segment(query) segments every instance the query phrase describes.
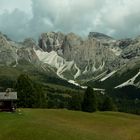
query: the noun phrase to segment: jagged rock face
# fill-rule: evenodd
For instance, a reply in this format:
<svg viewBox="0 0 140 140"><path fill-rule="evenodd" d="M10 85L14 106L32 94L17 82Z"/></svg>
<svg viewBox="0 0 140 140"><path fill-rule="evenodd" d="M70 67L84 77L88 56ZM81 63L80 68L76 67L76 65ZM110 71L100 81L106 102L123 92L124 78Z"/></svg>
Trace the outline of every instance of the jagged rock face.
<svg viewBox="0 0 140 140"><path fill-rule="evenodd" d="M125 48L123 51L122 56L122 58L126 59L130 59L128 60L133 59L139 57L140 57L140 39L138 38L134 40L133 39L130 43L129 41L129 45L126 47Z"/></svg>
<svg viewBox="0 0 140 140"><path fill-rule="evenodd" d="M102 34L99 34L98 36L100 35L100 38L95 38L96 35L97 37L97 33L96 33L95 37L91 32L88 38L84 40L79 36L73 33L68 33L70 34L65 35L61 33L55 33L54 32L50 33L42 34L40 40L39 38L39 42L40 48L49 53L52 51L54 51L65 60L68 62L74 62L73 66L71 66L71 70L76 72L72 75L77 78L82 75L91 74L98 72L98 74L104 71L109 69L113 69L113 65L111 66L110 66L116 58L117 57L114 52L113 54L111 48L112 47L105 46L104 44L106 40L114 41L112 38ZM74 76L74 75L78 75L79 76ZM75 74L78 73L79 71L79 74Z"/></svg>
<svg viewBox="0 0 140 140"><path fill-rule="evenodd" d="M33 39L29 38L27 38L27 40L26 38L22 44L24 46L22 47L17 50L18 60L23 59L31 63L35 64L39 63L39 61L38 57L35 52L34 49L40 49L40 48Z"/></svg>
<svg viewBox="0 0 140 140"><path fill-rule="evenodd" d="M17 50L18 60L25 60L31 63L35 64L39 61L37 56L33 49L31 48L21 48Z"/></svg>
<svg viewBox="0 0 140 140"><path fill-rule="evenodd" d="M9 43L4 35L0 33L0 65L10 65L14 62L16 62L17 55L16 55L15 51L16 49L12 47L11 47L10 43Z"/></svg>
<svg viewBox="0 0 140 140"><path fill-rule="evenodd" d="M50 32L48 33L44 33L40 36L39 40L39 44L40 48L44 50L44 51L51 52L53 50L55 50L56 51L61 49L65 35L59 32L58 33Z"/></svg>
<svg viewBox="0 0 140 140"><path fill-rule="evenodd" d="M85 40L84 40L80 37L79 36L74 34L75 33L70 33L66 35L58 33L53 33L55 32L51 33L42 34L41 37L39 41L40 48L44 49L43 50L48 52L55 51L68 61L70 61L74 60L78 65L78 66L82 66L84 62L85 64L94 63L97 67L102 64L103 64L103 60L107 61L111 61L111 59L114 59L115 55L111 53L113 52L110 50L105 46L103 44L100 40L95 38L96 35L97 37L97 33L93 35L92 33L89 34L89 38ZM104 36L105 39L111 39L111 37L110 37L100 34L100 38L101 36L102 35L102 40ZM63 53L58 53L61 51Z"/></svg>
<svg viewBox="0 0 140 140"><path fill-rule="evenodd" d="M134 59L140 55L139 50L139 38L135 39L130 39L116 40L109 36L105 35L101 33L94 32L90 32L87 39L84 39L77 35L73 33L70 33L66 35L61 33L48 32L50 33L46 33L42 34L40 39L39 40L39 46L45 51L49 53L53 51L54 51L58 54L57 55L61 57L65 60L65 64L61 66L58 70L60 73L60 69L62 75L69 69L73 75L74 79L80 77L89 77L89 75L95 77L106 71L112 71L118 69L119 69L124 65L128 63L132 59ZM54 63L57 63L56 59Z"/></svg>
<svg viewBox="0 0 140 140"><path fill-rule="evenodd" d="M89 69L93 71L95 71L100 67L104 67L107 63L115 58L115 54L114 56L112 53L107 47L103 46L101 42L93 38L88 39L84 41L80 38L76 37L77 38L71 38L66 41L66 43L64 40L64 53L63 57L67 59L68 60L74 60L78 66L78 67L83 68Z"/></svg>
<svg viewBox="0 0 140 140"><path fill-rule="evenodd" d="M62 46L63 56L66 60L71 61L71 60L75 60L75 55L77 55L77 57L79 53L80 55L80 49L79 48L83 43L82 38L81 38L73 33L69 33L69 34L65 36Z"/></svg>
<svg viewBox="0 0 140 140"><path fill-rule="evenodd" d="M135 45L138 41L139 40L129 38L127 39L118 40L116 45L122 49L124 49L129 46L131 45Z"/></svg>
<svg viewBox="0 0 140 140"><path fill-rule="evenodd" d="M34 53L34 48L36 48L36 46L35 42L31 41L31 39L27 39L22 43L18 43L10 41L12 40L7 40L7 38L2 34L0 34L0 65L14 66L15 67L18 63L18 61L22 59L27 60L27 61L35 64L39 60L35 52Z"/></svg>
<svg viewBox="0 0 140 140"><path fill-rule="evenodd" d="M36 45L38 44L31 38L28 38L24 40L22 44L24 44L22 45L28 48L40 48Z"/></svg>

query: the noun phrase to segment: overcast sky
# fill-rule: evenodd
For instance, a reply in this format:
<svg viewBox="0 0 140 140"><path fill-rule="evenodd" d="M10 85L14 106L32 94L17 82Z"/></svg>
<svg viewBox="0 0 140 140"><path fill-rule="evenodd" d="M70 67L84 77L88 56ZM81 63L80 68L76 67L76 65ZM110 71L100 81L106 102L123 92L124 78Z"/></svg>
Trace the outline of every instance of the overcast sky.
<svg viewBox="0 0 140 140"><path fill-rule="evenodd" d="M70 32L74 32L82 36L87 35L91 31L101 32L112 36L116 38L121 38L134 37L140 34L140 0L0 0L0 31L6 34L11 38L18 41L28 37L32 37L37 39L42 32L53 31L61 31L66 33Z"/></svg>

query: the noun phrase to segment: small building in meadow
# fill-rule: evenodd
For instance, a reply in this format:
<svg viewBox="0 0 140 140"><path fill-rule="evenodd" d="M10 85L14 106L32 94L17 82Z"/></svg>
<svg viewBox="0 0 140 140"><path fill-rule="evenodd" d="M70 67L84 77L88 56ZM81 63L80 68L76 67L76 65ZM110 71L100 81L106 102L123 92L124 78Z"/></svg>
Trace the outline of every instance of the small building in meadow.
<svg viewBox="0 0 140 140"><path fill-rule="evenodd" d="M10 89L8 89L4 92L0 92L0 111L11 111L12 112L16 110L16 104L17 96L17 92L12 92L12 90Z"/></svg>

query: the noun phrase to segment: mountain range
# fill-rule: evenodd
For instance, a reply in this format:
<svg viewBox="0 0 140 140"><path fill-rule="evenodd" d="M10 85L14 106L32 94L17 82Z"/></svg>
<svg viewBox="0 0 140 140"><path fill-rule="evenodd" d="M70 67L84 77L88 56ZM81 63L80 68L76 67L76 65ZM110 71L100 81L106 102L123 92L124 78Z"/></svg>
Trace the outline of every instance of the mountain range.
<svg viewBox="0 0 140 140"><path fill-rule="evenodd" d="M44 83L49 82L54 82L54 81L58 84L66 83L72 85L84 88L88 85L90 85L95 88L105 89L108 88L118 88L123 87L129 85L140 87L140 36L134 38L130 38L117 40L111 37L101 33L94 32L90 32L87 37L81 37L73 33L66 34L59 32L48 32L41 34L37 42L30 38L26 39L22 42L15 42L10 39L4 34L0 33L0 79L1 77L0 83L8 79L10 81L15 80L20 73L23 72L30 74L34 79Z"/></svg>

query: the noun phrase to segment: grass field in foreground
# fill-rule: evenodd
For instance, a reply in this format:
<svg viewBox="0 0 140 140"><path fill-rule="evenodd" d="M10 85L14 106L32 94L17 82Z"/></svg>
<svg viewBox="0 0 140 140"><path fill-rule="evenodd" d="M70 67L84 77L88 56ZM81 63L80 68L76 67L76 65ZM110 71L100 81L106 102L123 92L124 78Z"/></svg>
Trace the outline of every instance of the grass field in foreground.
<svg viewBox="0 0 140 140"><path fill-rule="evenodd" d="M114 112L101 112L91 113L93 114L88 113L64 110L30 109L21 109L21 114L17 113L11 113L1 112L0 115L0 140L140 140L140 116L133 115L129 114Z"/></svg>

